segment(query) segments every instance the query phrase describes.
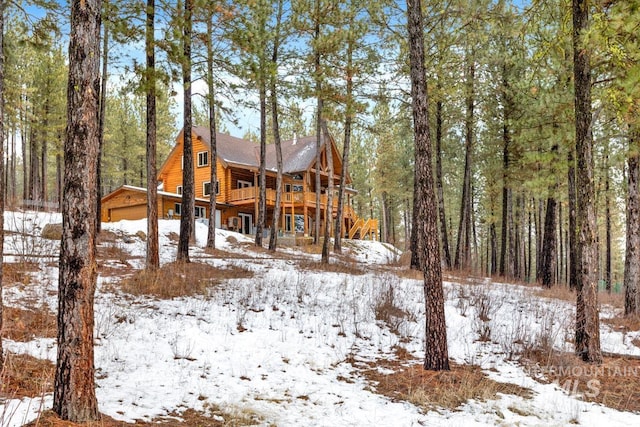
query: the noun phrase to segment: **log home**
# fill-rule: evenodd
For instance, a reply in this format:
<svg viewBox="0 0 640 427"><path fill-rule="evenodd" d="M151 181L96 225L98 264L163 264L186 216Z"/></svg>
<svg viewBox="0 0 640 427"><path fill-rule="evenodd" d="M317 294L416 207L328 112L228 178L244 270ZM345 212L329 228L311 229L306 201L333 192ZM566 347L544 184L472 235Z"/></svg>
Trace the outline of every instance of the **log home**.
<svg viewBox="0 0 640 427"><path fill-rule="evenodd" d="M209 218L208 198L215 192L217 205L216 226L247 234L255 234L255 224L258 214L259 180L259 144L222 133L217 134L217 159L216 163L218 182L212 187L210 180L211 157L210 150L211 142L209 128L193 126L192 134L196 207L195 218ZM342 159L332 136L322 139L320 168L316 167L316 136L309 136L282 142L283 166L283 187L280 230L289 235L312 236L317 208L323 219L327 208L327 197L326 190L329 179L333 179L336 196L342 170ZM183 149L183 132L179 133L175 146L160 169L158 178L161 185L158 195L158 213L163 218L180 218L181 209ZM129 186L122 186L102 199L102 221L146 218L146 189ZM378 222L374 219L364 219L357 216L351 204L355 191L349 187L351 180L347 174L344 194L343 227L345 238L378 238ZM266 157L266 228L272 223L276 194L276 166L275 145L268 145ZM333 178L328 171L325 144L330 144L334 168ZM331 207L332 217L336 218L338 200L335 196ZM321 176L321 187L316 189L315 182L316 172ZM316 190L321 193L320 204L316 205Z"/></svg>

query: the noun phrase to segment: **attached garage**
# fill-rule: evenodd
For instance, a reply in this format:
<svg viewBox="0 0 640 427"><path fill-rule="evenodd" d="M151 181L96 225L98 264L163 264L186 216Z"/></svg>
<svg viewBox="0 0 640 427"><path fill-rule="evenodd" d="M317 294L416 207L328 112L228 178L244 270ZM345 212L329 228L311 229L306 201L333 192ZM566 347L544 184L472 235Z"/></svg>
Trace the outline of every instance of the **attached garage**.
<svg viewBox="0 0 640 427"><path fill-rule="evenodd" d="M101 217L102 222L113 222L123 220L135 220L147 218L147 192L145 188L124 185L115 190L111 193L102 198ZM180 219L182 196L178 194L158 191L158 214L160 219ZM196 212L196 218L208 218L209 210L209 201L201 198L195 198ZM224 215L223 211L230 206L218 203L217 207L222 210L216 210L216 226L220 227L221 220Z"/></svg>

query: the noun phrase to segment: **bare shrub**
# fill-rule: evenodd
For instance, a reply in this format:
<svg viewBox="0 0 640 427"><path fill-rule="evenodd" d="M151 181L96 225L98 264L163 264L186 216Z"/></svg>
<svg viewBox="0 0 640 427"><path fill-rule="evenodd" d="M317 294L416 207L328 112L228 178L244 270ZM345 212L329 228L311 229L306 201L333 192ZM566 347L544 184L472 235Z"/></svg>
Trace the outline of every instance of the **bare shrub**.
<svg viewBox="0 0 640 427"><path fill-rule="evenodd" d="M473 319L473 324L475 329L478 334L478 340L484 342L491 341L492 337L492 323L491 321L495 314L502 304L503 301L497 301L498 295L491 293L488 285L475 285L468 286L470 305L474 307L475 311L475 316Z"/></svg>
<svg viewBox="0 0 640 427"><path fill-rule="evenodd" d="M372 307L376 320L385 323L393 333L401 334L401 326L407 322L415 322L416 318L414 314L402 308L396 298L394 288L397 283L397 279L392 279L391 276L384 276L381 283L377 296L375 296Z"/></svg>

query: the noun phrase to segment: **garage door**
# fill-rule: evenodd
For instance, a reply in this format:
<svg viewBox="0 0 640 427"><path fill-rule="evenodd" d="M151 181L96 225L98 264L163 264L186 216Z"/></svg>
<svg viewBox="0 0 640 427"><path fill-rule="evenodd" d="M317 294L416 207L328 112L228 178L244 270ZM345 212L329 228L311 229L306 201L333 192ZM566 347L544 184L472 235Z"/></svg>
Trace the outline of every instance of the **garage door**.
<svg viewBox="0 0 640 427"><path fill-rule="evenodd" d="M137 205L110 209L112 222L119 221L124 219L129 220L133 220L142 219L147 217L147 210L146 203L142 205Z"/></svg>

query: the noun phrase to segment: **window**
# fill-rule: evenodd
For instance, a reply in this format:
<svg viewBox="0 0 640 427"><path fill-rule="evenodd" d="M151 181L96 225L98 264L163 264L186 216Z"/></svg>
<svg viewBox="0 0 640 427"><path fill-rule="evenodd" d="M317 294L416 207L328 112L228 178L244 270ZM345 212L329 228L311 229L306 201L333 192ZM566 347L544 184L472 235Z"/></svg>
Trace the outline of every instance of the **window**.
<svg viewBox="0 0 640 427"><path fill-rule="evenodd" d="M195 206L195 218L205 218L206 216L206 208L204 207L199 206Z"/></svg>
<svg viewBox="0 0 640 427"><path fill-rule="evenodd" d="M252 187L253 185L251 182L242 180L238 180L237 183L237 187L238 189Z"/></svg>
<svg viewBox="0 0 640 427"><path fill-rule="evenodd" d="M175 203L174 210L176 216L180 216L181 214L181 203Z"/></svg>
<svg viewBox="0 0 640 427"><path fill-rule="evenodd" d="M208 161L208 154L210 154L206 151L202 151L204 152L198 152L197 155L197 166L200 167L208 166L209 162Z"/></svg>
<svg viewBox="0 0 640 427"><path fill-rule="evenodd" d="M204 182L203 185L203 196L210 196L211 194L211 183L209 182ZM219 185L219 181L216 181L216 195L219 195L220 193Z"/></svg>
<svg viewBox="0 0 640 427"><path fill-rule="evenodd" d="M180 195L184 194L183 193L183 187L182 185L178 185L176 188L176 193Z"/></svg>

